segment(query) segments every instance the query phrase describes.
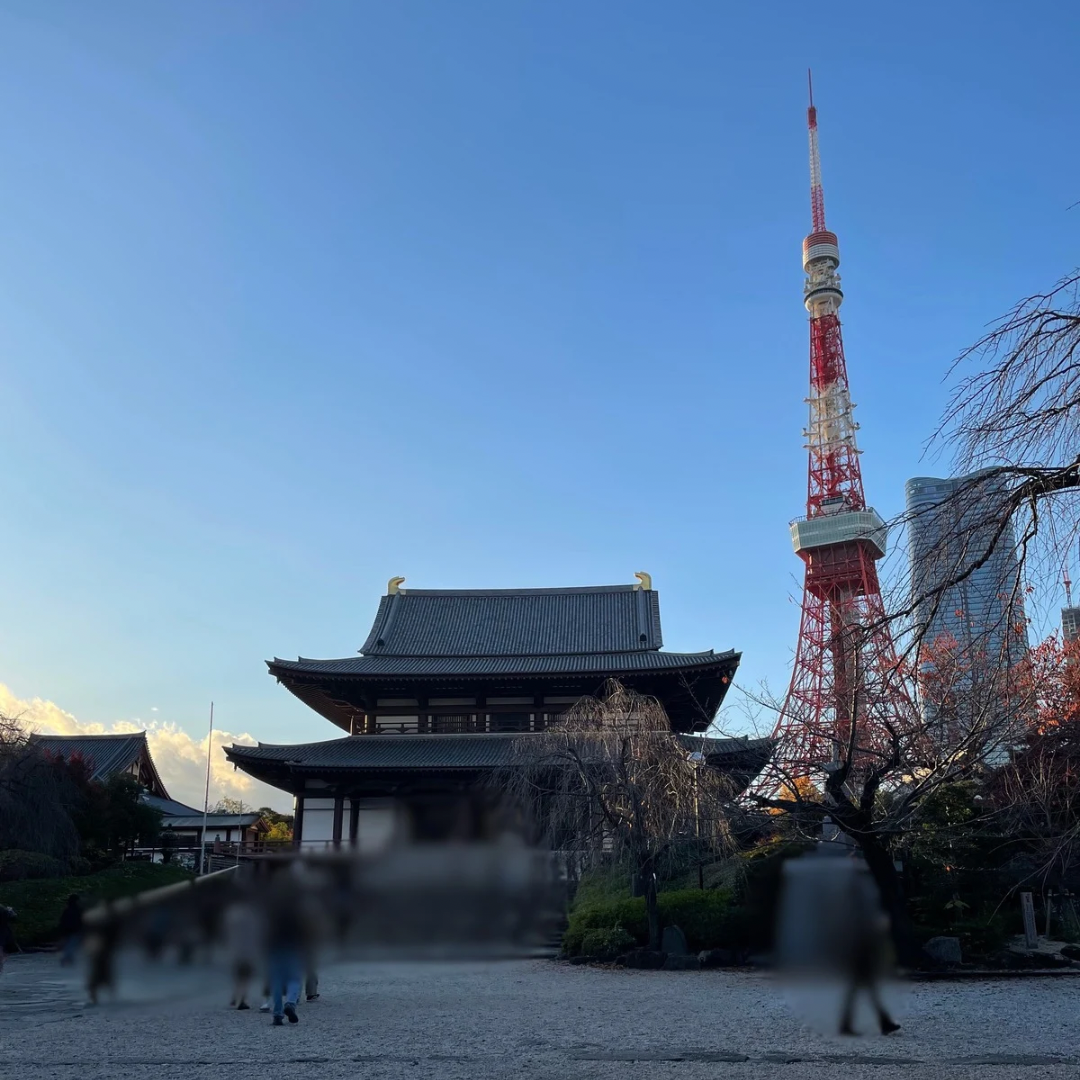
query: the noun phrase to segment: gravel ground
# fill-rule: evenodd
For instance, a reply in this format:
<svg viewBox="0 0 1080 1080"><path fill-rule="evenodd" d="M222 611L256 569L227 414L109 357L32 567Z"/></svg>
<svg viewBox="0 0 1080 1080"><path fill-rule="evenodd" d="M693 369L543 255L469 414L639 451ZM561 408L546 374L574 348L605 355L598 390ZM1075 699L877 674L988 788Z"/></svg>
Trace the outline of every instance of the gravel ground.
<svg viewBox="0 0 1080 1080"><path fill-rule="evenodd" d="M74 980L64 975L53 956L15 956L0 977L0 1078L75 1080L130 1078L165 1080L272 1080L425 1077L601 1078L648 1077L835 1078L1076 1078L1080 1061L1079 981L1067 977L917 984L903 997L903 1030L895 1036L843 1040L814 1033L804 1025L767 975L730 972L641 972L573 967L542 960L483 964L388 964L342 966L323 972L320 1001L301 1004L299 1025L273 1029L266 1014L226 1009L218 981L203 998L145 1001L162 986L139 990L142 1001L86 1008Z"/></svg>

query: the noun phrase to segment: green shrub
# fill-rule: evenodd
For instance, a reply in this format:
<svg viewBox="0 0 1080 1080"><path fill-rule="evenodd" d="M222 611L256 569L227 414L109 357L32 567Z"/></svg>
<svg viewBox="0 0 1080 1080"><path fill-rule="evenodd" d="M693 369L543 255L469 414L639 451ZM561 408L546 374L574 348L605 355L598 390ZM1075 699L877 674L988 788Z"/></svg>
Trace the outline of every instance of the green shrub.
<svg viewBox="0 0 1080 1080"><path fill-rule="evenodd" d="M57 939L59 918L70 894L78 894L86 908L100 901L131 896L147 890L190 879L193 875L179 868L146 862L139 863L131 862L112 869L85 876L72 876L40 880L26 880L0 884L0 903L14 908L18 915L13 928L18 943L22 946L47 944Z"/></svg>
<svg viewBox="0 0 1080 1080"><path fill-rule="evenodd" d="M947 924L935 926L923 925L919 926L920 937L924 940L941 935L959 938L964 959L989 956L1001 950L1012 935L1008 918L1001 914L957 920Z"/></svg>
<svg viewBox="0 0 1080 1080"><path fill-rule="evenodd" d="M661 926L677 925L686 937L688 948L693 952L711 948L734 947L742 943L733 940L733 926L731 896L726 890L711 890L690 889L658 894Z"/></svg>
<svg viewBox="0 0 1080 1080"><path fill-rule="evenodd" d="M629 897L632 874L629 866L624 863L618 863L590 868L583 873L574 893L574 905L587 905L615 901Z"/></svg>
<svg viewBox="0 0 1080 1080"><path fill-rule="evenodd" d="M592 956L603 959L612 959L634 947L636 943L632 935L620 927L610 929L598 929L588 930L583 933L580 948L580 954L587 956Z"/></svg>
<svg viewBox="0 0 1080 1080"><path fill-rule="evenodd" d="M706 890L688 889L659 893L658 904L661 926L678 925L685 935L691 951L713 948L741 948L747 945L745 938L746 913L733 906L730 893L725 890ZM576 904L569 917L568 928L563 937L563 950L566 955L591 954L585 945L585 936L592 931L623 931L635 945L644 946L648 941L648 925L645 898L639 897L611 901Z"/></svg>
<svg viewBox="0 0 1080 1080"><path fill-rule="evenodd" d="M645 899L640 897L586 904L576 903L569 917L568 926L563 938L563 951L568 955L579 955L583 950L583 938L587 932L597 930L610 931L620 927L636 944L646 944L648 933Z"/></svg>
<svg viewBox="0 0 1080 1080"><path fill-rule="evenodd" d="M61 877L68 872L68 867L60 860L43 853L13 849L0 852L0 882L9 882Z"/></svg>

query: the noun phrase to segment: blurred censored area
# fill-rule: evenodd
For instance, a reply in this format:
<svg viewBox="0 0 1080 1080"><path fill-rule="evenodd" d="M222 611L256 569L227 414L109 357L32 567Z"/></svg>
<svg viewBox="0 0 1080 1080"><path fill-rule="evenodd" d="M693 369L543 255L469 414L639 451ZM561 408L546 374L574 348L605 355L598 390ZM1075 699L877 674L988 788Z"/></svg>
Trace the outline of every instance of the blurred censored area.
<svg viewBox="0 0 1080 1080"><path fill-rule="evenodd" d="M785 862L776 938L777 971L790 1004L805 1022L821 1031L850 1035L878 1031L885 1035L898 1028L895 1019L899 996L890 923L882 908L878 889L864 862L823 842L815 852Z"/></svg>
<svg viewBox="0 0 1080 1080"><path fill-rule="evenodd" d="M91 1001L98 1001L103 991L115 993L128 974L182 988L190 983L205 992L207 974L220 976L223 991L232 984L235 997L261 992L276 957L286 951L308 971L322 970L338 961L372 959L492 959L534 956L546 950L556 930L562 896L552 856L514 841L493 843L395 847L375 857L347 851L266 858L94 909L86 915L84 944L87 986Z"/></svg>

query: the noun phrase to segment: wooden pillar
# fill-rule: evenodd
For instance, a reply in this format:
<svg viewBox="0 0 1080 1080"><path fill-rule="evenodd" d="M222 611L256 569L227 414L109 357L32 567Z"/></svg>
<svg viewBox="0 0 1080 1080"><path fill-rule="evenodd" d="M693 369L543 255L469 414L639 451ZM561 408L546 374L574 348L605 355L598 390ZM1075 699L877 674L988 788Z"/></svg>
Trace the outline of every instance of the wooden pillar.
<svg viewBox="0 0 1080 1080"><path fill-rule="evenodd" d="M359 815L360 809L359 800L354 796L350 796L349 843L351 847L355 848L358 844Z"/></svg>
<svg viewBox="0 0 1080 1080"><path fill-rule="evenodd" d="M294 849L299 849L302 841L304 802L304 798L301 794L296 797L296 802L294 814L293 845Z"/></svg>
<svg viewBox="0 0 1080 1080"><path fill-rule="evenodd" d="M343 826L344 797L340 794L335 796L333 810L333 832L332 836L334 850L339 849L341 845Z"/></svg>

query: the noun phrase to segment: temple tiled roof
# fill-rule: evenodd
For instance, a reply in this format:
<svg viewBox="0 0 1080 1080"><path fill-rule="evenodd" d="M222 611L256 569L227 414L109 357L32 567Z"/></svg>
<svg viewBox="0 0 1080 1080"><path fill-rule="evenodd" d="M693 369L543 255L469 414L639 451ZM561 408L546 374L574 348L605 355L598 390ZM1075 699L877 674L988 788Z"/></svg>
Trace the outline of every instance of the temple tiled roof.
<svg viewBox="0 0 1080 1080"><path fill-rule="evenodd" d="M228 759L253 772L259 765L307 773L328 770L492 769L513 764L516 756L515 746L519 741L537 737L520 734L394 735L357 736L315 743L292 745L260 744L256 746L235 745L224 750ZM688 750L699 750L718 765L755 766L755 773L767 760L772 744L768 739L731 738L721 739L679 736Z"/></svg>
<svg viewBox="0 0 1080 1080"><path fill-rule="evenodd" d="M392 579L359 655L325 660L302 657L267 661L270 673L307 705L351 734L358 716L372 716L379 697L466 697L471 694L541 694L558 683L551 693L586 695L597 693L607 679L619 679L632 689L661 699L676 730L702 730L712 722L738 666L741 655L734 651L662 652L659 600L647 574L639 574L640 584L575 588L500 590L405 590L397 587L403 579Z"/></svg>
<svg viewBox="0 0 1080 1080"><path fill-rule="evenodd" d="M259 822L261 818L258 813L234 814L221 814L209 813L206 818L206 828L248 828ZM186 828L202 828L204 820L201 812L186 816L167 817L162 821L162 826L169 829Z"/></svg>
<svg viewBox="0 0 1080 1080"><path fill-rule="evenodd" d="M605 673L667 671L709 666L721 663L737 663L739 655L734 650L718 654L711 650L697 653L671 653L655 651L527 656L509 655L411 657L375 655L326 660L299 658L296 662L277 659L269 662L270 671L277 676L377 677L382 676L418 677L437 676L538 675L582 673Z"/></svg>
<svg viewBox="0 0 1080 1080"><path fill-rule="evenodd" d="M629 585L578 588L507 590L403 590L383 596L372 629L360 652L369 657L545 657L638 652L659 649L662 643L658 595L654 590Z"/></svg>
<svg viewBox="0 0 1080 1080"><path fill-rule="evenodd" d="M73 755L79 755L93 766L91 780L104 782L113 776L128 771L132 765L144 757L147 766L148 782L153 794L168 797L151 756L145 731L122 734L96 735L72 735L30 734L29 742L53 755L69 760Z"/></svg>
<svg viewBox="0 0 1080 1080"><path fill-rule="evenodd" d="M147 745L145 733L138 733L115 735L78 735L70 736L35 734L29 736L30 743L39 747L53 755L68 760L75 756L80 756L93 766L91 780L104 781L116 774L127 770L138 758Z"/></svg>
<svg viewBox="0 0 1080 1080"><path fill-rule="evenodd" d="M163 798L144 793L142 800L145 804L158 811L166 817L180 817L193 815L201 813L197 808L191 807L171 799Z"/></svg>

